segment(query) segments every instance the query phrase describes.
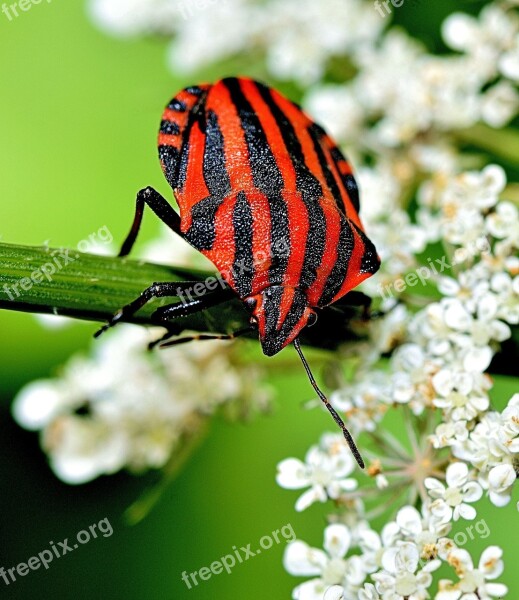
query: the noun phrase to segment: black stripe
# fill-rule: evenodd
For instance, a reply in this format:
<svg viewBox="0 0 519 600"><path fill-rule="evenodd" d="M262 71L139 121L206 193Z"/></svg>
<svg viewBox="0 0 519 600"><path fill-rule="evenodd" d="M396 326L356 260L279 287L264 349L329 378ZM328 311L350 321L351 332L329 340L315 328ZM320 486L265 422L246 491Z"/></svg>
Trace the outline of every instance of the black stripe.
<svg viewBox="0 0 519 600"><path fill-rule="evenodd" d="M165 176L170 186L175 189L177 185L179 162L179 157L180 153L179 150L169 145L159 145L158 149L159 153L159 158L164 170Z"/></svg>
<svg viewBox="0 0 519 600"><path fill-rule="evenodd" d="M342 161L345 161L345 158L340 150L337 146L335 146L331 148L330 153L331 156L334 161L334 162L338 163Z"/></svg>
<svg viewBox="0 0 519 600"><path fill-rule="evenodd" d="M273 355L279 351L291 334L294 328L300 320L303 315L308 304L306 294L303 290L296 288L292 303L279 330L278 323L280 315L280 309L283 296L286 289L283 285L269 286L263 293L264 302L265 332L262 342L266 355Z"/></svg>
<svg viewBox="0 0 519 600"><path fill-rule="evenodd" d="M274 285L282 283L287 269L290 249L290 231L287 205L281 194L284 184L283 177L275 158L260 120L240 88L239 81L235 78L227 78L222 82L228 90L238 113L248 149L250 168L252 173L254 184L268 199L270 210L271 257L271 265L269 269L269 282Z"/></svg>
<svg viewBox="0 0 519 600"><path fill-rule="evenodd" d="M253 243L253 217L251 208L244 192L238 192L237 199L233 211L232 219L234 231L235 253L232 270L236 288L236 290L242 299L252 293L252 282L254 274Z"/></svg>
<svg viewBox="0 0 519 600"><path fill-rule="evenodd" d="M280 314L280 307L282 296L284 291L284 287L280 285L275 286L271 286L266 289L263 294L264 298L264 302L265 328L266 332L272 332L276 330Z"/></svg>
<svg viewBox="0 0 519 600"><path fill-rule="evenodd" d="M190 86L186 88L185 87L185 91L195 96L200 96L205 90L198 86Z"/></svg>
<svg viewBox="0 0 519 600"><path fill-rule="evenodd" d="M210 110L207 113L206 135L203 162L203 175L208 189L211 195L222 200L226 196L230 193L231 189L230 179L226 169L226 162L224 148L224 138L218 122L218 118L214 111Z"/></svg>
<svg viewBox="0 0 519 600"><path fill-rule="evenodd" d="M305 256L300 281L301 288L306 289L316 280L317 270L321 263L324 254L326 237L326 223L323 209L320 205L319 200L322 196L322 189L319 182L306 165L302 148L292 124L288 118L273 99L270 88L260 83L256 83L261 96L271 111L277 123L284 142L293 164L296 174L296 186L307 209L309 221L309 230L305 246Z"/></svg>
<svg viewBox="0 0 519 600"><path fill-rule="evenodd" d="M342 181L348 193L349 198L358 214L360 207L360 202L358 186L353 175L349 174L343 175L341 172L341 163L347 163L347 160L341 151L336 145L330 151L331 158L335 163Z"/></svg>
<svg viewBox="0 0 519 600"><path fill-rule="evenodd" d="M349 197L353 205L357 212L361 211L360 210L360 203L359 190L355 179L352 174L345 174L347 175L342 175L342 179L346 188L348 192Z"/></svg>
<svg viewBox="0 0 519 600"><path fill-rule="evenodd" d="M345 208L339 187L324 152L321 141L324 132L321 127L315 124L313 124L307 128L314 144L314 149L316 153L328 187L334 199L338 209L345 215Z"/></svg>
<svg viewBox="0 0 519 600"><path fill-rule="evenodd" d="M176 97L170 101L170 102L167 107L168 108L174 111L179 112L186 112L187 108L187 107L186 103L180 100Z"/></svg>
<svg viewBox="0 0 519 600"><path fill-rule="evenodd" d="M216 213L222 202L222 199L214 196L208 196L195 204L191 210L192 218L192 222L191 226L187 232L185 237L193 246L199 250L210 250L214 244L215 236L215 223Z"/></svg>
<svg viewBox="0 0 519 600"><path fill-rule="evenodd" d="M323 292L317 306L322 307L328 305L340 289L346 277L350 260L354 245L354 235L350 225L350 221L345 218L341 212L340 214L341 226L338 246L337 247L337 258L333 268L328 278Z"/></svg>
<svg viewBox="0 0 519 600"><path fill-rule="evenodd" d="M200 113L204 113L205 100L207 95L206 90L201 90L201 94L196 103L190 112L185 127L182 128L176 123L172 121L161 120L160 131L162 133L177 135L182 135L182 146L180 152L175 148L165 145L159 146L159 157L164 166L165 175L171 187L175 190L182 189L185 183L190 148L188 139L192 126L195 121L200 119ZM166 107L177 112L184 112L188 109L186 103L174 97Z"/></svg>
<svg viewBox="0 0 519 600"><path fill-rule="evenodd" d="M175 121L162 120L160 126L160 133L174 135L178 135L180 132L180 128L178 124L179 123L173 122Z"/></svg>
<svg viewBox="0 0 519 600"><path fill-rule="evenodd" d="M215 217L217 210L231 190L231 184L225 165L224 142L223 136L219 126L216 114L212 111L208 111L204 154L203 161L203 174L210 196L200 201L191 209L192 217L192 224L186 235L187 239L199 250L209 250L213 247L215 239Z"/></svg>
<svg viewBox="0 0 519 600"><path fill-rule="evenodd" d="M361 262L360 273L375 273L380 268L380 261L374 245L361 229L354 223L351 223L360 237L364 245L365 249Z"/></svg>

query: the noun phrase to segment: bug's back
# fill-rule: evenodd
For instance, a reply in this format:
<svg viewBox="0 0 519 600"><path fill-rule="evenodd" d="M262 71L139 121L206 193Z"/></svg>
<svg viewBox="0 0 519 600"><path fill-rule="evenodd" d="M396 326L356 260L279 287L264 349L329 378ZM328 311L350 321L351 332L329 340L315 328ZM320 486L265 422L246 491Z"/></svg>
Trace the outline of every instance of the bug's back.
<svg viewBox="0 0 519 600"><path fill-rule="evenodd" d="M305 292L310 306L320 307L334 302L378 269L379 260L372 244L364 234L358 214L359 205L358 192L349 164L328 135L296 105L274 90L260 83L244 78L228 78L213 85L186 88L172 100L164 112L159 137L159 153L164 171L179 204L182 230L191 244L209 258L242 298L256 294L270 285L297 287Z"/></svg>

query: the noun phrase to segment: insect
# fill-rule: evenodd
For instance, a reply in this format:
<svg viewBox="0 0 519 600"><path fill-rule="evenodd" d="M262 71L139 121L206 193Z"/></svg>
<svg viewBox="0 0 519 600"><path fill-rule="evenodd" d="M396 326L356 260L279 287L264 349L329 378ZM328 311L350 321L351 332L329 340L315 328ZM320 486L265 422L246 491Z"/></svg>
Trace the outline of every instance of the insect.
<svg viewBox="0 0 519 600"><path fill-rule="evenodd" d="M250 313L250 325L257 330L264 355L272 356L292 342L300 357L313 387L341 429L359 465L364 466L361 456L344 423L317 385L301 350L298 336L304 328L314 324L319 310L339 300L379 268L380 261L374 246L365 234L359 216L359 193L350 165L332 139L295 104L271 87L248 78L226 78L216 83L189 87L179 92L163 111L158 140L159 157L164 174L175 195L180 211L180 216L157 191L149 186L138 193L133 224L119 255L127 255L135 242L146 205L169 227L212 261L224 279L226 284L217 290L208 290L187 302L177 302L158 308L152 317L161 323L216 305L237 295ZM120 309L96 335L133 314L154 297L178 297L184 283L158 281L145 290L137 299ZM168 342L165 335L161 347L195 338L182 338ZM236 337L241 331L229 336L201 335L195 339Z"/></svg>

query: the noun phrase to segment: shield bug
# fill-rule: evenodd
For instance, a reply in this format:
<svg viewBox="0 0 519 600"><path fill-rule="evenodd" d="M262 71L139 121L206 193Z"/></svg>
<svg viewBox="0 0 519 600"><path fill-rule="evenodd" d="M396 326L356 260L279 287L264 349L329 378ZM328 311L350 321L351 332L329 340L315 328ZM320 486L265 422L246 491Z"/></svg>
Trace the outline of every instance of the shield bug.
<svg viewBox="0 0 519 600"><path fill-rule="evenodd" d="M350 165L332 139L295 104L275 90L259 82L245 78L227 78L216 83L189 87L179 92L163 111L158 140L159 158L166 178L174 192L180 211L180 216L161 195L149 186L137 194L134 223L120 251L121 256L128 254L136 239L146 204L169 227L213 262L225 281L223 287L156 309L154 319L162 323L213 306L237 295L249 311L251 326L257 330L264 355L273 356L291 342L298 353L314 389L340 427L359 465L363 467L364 463L344 423L317 386L301 350L298 336L302 330L315 322L319 310L339 300L379 268L379 260L374 246L365 234L359 216L359 193ZM185 283L158 282L150 286L135 300L118 311L99 333L134 313L153 297L179 297ZM190 339L233 337L204 335L163 342L162 347Z"/></svg>

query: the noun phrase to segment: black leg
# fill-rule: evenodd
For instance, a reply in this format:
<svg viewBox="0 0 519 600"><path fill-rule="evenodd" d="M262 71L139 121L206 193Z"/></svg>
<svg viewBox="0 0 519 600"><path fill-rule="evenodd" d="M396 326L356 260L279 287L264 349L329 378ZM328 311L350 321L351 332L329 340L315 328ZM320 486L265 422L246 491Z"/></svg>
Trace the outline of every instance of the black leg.
<svg viewBox="0 0 519 600"><path fill-rule="evenodd" d="M184 238L180 226L180 217L164 197L151 187L147 187L139 191L136 198L136 206L134 220L130 231L122 245L121 249L118 255L120 257L128 255L132 248L136 240L142 221L144 209L146 203L160 219L177 234Z"/></svg>
<svg viewBox="0 0 519 600"><path fill-rule="evenodd" d="M194 282L156 282L145 290L134 300L117 311L110 320L95 333L93 337L97 337L105 331L119 322L132 316L149 301L154 298L167 297L179 297L187 288L191 289ZM220 303L234 296L234 292L229 288L223 288L202 295L198 298L192 299L165 306L155 312L151 317L159 324L174 317L186 316L189 314L200 311Z"/></svg>
<svg viewBox="0 0 519 600"><path fill-rule="evenodd" d="M161 349L194 341L211 340L230 340L246 334L253 330L254 326L251 326L237 331L230 334L199 334L180 338L173 340L165 341L172 335L168 333L164 338L154 343L152 347L158 344Z"/></svg>
<svg viewBox="0 0 519 600"><path fill-rule="evenodd" d="M156 323L167 322L173 319L183 317L209 308L235 297L235 293L229 288L225 288L207 293L196 298L192 298L188 301L185 300L160 307L153 313L152 318Z"/></svg>

